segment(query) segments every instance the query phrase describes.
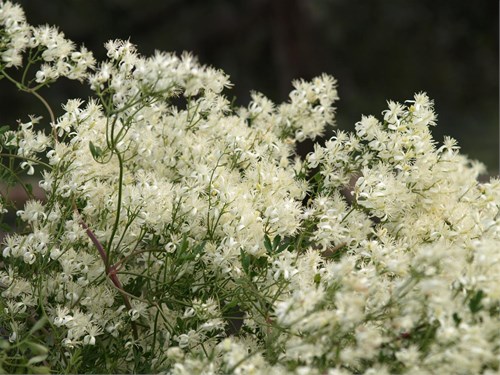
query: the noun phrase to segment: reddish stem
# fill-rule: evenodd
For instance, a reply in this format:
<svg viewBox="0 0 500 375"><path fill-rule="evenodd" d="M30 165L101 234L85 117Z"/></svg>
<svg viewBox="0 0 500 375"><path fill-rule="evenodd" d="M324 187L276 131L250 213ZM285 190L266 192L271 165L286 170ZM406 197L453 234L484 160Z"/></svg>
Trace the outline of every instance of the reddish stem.
<svg viewBox="0 0 500 375"><path fill-rule="evenodd" d="M115 265L108 265L108 257L102 245L91 230L81 218L80 223L85 230L87 234L97 249L105 265L107 275L117 289L122 295L126 307L129 311L132 310L132 306L128 297L125 293L122 285L118 278L117 273L117 269ZM136 323L132 321L133 336L136 341L138 339L138 335Z"/></svg>

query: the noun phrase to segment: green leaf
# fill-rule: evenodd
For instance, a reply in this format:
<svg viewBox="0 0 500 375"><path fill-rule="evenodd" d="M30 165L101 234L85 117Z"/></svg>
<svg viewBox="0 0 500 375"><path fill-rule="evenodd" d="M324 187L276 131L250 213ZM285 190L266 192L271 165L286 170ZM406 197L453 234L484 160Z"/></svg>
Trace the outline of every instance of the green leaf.
<svg viewBox="0 0 500 375"><path fill-rule="evenodd" d="M4 232L9 233L13 231L11 226L6 223L2 222L0 224L0 231Z"/></svg>
<svg viewBox="0 0 500 375"><path fill-rule="evenodd" d="M247 275L248 274L249 274L250 261L250 257L244 251L240 249L241 258L241 262L243 269Z"/></svg>
<svg viewBox="0 0 500 375"><path fill-rule="evenodd" d="M186 233L185 235L184 233L180 248L180 252L183 253L185 253L187 250L189 245L189 241L188 241Z"/></svg>
<svg viewBox="0 0 500 375"><path fill-rule="evenodd" d="M45 355L38 355L33 357L29 359L28 363L28 367L30 365L44 361L47 357L47 354L43 354Z"/></svg>
<svg viewBox="0 0 500 375"><path fill-rule="evenodd" d="M101 157L103 153L101 148L99 146L95 146L92 141L89 141L89 148L92 155L94 159L97 159Z"/></svg>
<svg viewBox="0 0 500 375"><path fill-rule="evenodd" d="M202 242L194 247L193 252L195 254L201 254L203 251L205 247L206 241L202 241Z"/></svg>
<svg viewBox="0 0 500 375"><path fill-rule="evenodd" d="M50 368L49 368L45 366L32 366L34 367L30 367L30 372L33 374L50 374Z"/></svg>
<svg viewBox="0 0 500 375"><path fill-rule="evenodd" d="M456 326L458 326L460 324L462 320L459 315L455 312L452 316Z"/></svg>
<svg viewBox="0 0 500 375"><path fill-rule="evenodd" d="M281 241L281 237L282 236L278 235L273 239L273 243L272 246L273 250L276 250L278 247Z"/></svg>
<svg viewBox="0 0 500 375"><path fill-rule="evenodd" d="M14 144L12 144L15 138L15 135L11 133L10 133L5 140L4 144L3 142L3 147L8 150L13 150L17 147L16 144L18 142L14 142ZM9 146L6 145L10 144L9 145Z"/></svg>
<svg viewBox="0 0 500 375"><path fill-rule="evenodd" d="M43 345L33 342L26 342L26 344L31 351L35 354L40 355L46 355L48 352L48 348Z"/></svg>
<svg viewBox="0 0 500 375"><path fill-rule="evenodd" d="M185 322L181 317L177 317L176 321L179 331L183 331L185 326Z"/></svg>
<svg viewBox="0 0 500 375"><path fill-rule="evenodd" d="M265 235L264 238L264 245L268 253L272 253L273 246L272 245L269 237L267 236L269 235Z"/></svg>
<svg viewBox="0 0 500 375"><path fill-rule="evenodd" d="M2 126L0 128L0 135L1 135L6 132L10 130L10 126L6 125Z"/></svg>
<svg viewBox="0 0 500 375"><path fill-rule="evenodd" d="M29 333L30 335L39 330L43 328L43 327L47 322L48 321L47 317L44 316L34 324L34 326L30 329Z"/></svg>
<svg viewBox="0 0 500 375"><path fill-rule="evenodd" d="M478 312L484 307L481 303L481 301L485 295L483 291L479 289L472 297L469 302L469 308L470 310L473 314Z"/></svg>
<svg viewBox="0 0 500 375"><path fill-rule="evenodd" d="M178 248L177 255L178 253L177 259L180 261L190 261L195 259L197 254L195 252L197 248L196 247L191 250L193 251L188 251L189 249L189 242L188 238L186 234L184 234L181 243L179 244L177 248Z"/></svg>
<svg viewBox="0 0 500 375"><path fill-rule="evenodd" d="M5 350L9 348L10 346L10 344L8 340L6 340L0 339L0 349Z"/></svg>
<svg viewBox="0 0 500 375"><path fill-rule="evenodd" d="M285 238L279 245L276 250L276 254L277 252L278 254L282 252L288 248L290 246L291 240L290 238Z"/></svg>

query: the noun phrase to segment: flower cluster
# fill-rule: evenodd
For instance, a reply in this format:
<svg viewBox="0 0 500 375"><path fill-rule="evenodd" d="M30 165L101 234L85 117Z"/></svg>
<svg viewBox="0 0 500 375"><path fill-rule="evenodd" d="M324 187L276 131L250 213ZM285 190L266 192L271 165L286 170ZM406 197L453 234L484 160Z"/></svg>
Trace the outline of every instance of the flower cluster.
<svg viewBox="0 0 500 375"><path fill-rule="evenodd" d="M30 33L29 26L26 22L24 11L19 5L8 2L2 2L0 12L0 23L2 30L0 34L0 46L1 64L6 67L17 67L22 65L22 55L28 45L30 37Z"/></svg>
<svg viewBox="0 0 500 375"><path fill-rule="evenodd" d="M428 128L437 124L432 101L422 92L406 103L389 102L382 118L362 117L352 133L339 131L303 159L295 153L297 142L318 137L335 121L336 81L325 74L309 82L295 81L288 103L274 104L261 93L254 93L247 108L234 108L223 92L232 85L224 72L199 64L193 56L158 53L151 57L141 56L130 41L111 41L106 44L107 60L96 64L90 53L68 41L54 27L29 27L19 6L0 1L0 73L50 107L37 90L62 76L87 83L94 94L89 100L71 99L63 103L64 114L48 123L50 136L42 130L43 119L34 117L12 130L0 128L1 173L12 185L23 171L38 177L45 199L31 199L16 209L18 225L0 244L0 332L6 331L5 353L18 361L0 359L0 366L24 366L58 372L227 373L329 374L374 373L493 373L499 370L500 290L497 280L500 273L500 180L478 183L483 166L461 155L455 141L447 137L441 146L434 141ZM23 363L14 353L25 344L37 355ZM22 68L25 55L29 55L21 83L8 73L10 67ZM14 207L7 193L0 200L0 212ZM38 71L28 71L39 62Z"/></svg>

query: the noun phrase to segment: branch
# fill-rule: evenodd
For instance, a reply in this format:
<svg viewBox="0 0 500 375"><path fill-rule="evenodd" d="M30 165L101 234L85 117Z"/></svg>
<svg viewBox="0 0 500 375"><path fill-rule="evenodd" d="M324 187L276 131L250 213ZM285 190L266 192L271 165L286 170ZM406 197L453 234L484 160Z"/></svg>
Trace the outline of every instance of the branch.
<svg viewBox="0 0 500 375"><path fill-rule="evenodd" d="M126 308L130 311L132 310L132 306L129 299L128 295L129 294L125 292L117 274L117 269L115 265L108 265L108 258L106 253L102 245L88 226L81 218L80 221L80 225L85 229L88 236L91 240L94 245L97 249L105 265L106 274L120 293L122 295ZM134 339L137 340L138 336L137 326L134 321L131 321Z"/></svg>

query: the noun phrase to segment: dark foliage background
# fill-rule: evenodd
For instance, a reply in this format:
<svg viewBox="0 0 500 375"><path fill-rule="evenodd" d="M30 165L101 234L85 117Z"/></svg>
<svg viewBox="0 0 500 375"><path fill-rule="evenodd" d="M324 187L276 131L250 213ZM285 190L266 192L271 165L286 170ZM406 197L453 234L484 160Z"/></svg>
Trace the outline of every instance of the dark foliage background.
<svg viewBox="0 0 500 375"><path fill-rule="evenodd" d="M143 54L150 54L156 49L181 52L187 49L199 57L201 62L224 70L230 75L235 86L228 95L236 95L238 104L247 104L250 90L260 91L275 101L285 101L291 88L291 80L297 78L309 79L324 72L334 75L339 81L338 127L351 130L362 114L379 114L386 106L386 99L402 101L411 98L414 92L425 91L434 99L439 117L434 133L437 140L442 140L444 133L458 139L463 152L486 163L491 174L498 174L499 125L498 2L494 0L469 1L455 0L235 0L20 0L31 24L56 24L69 38L86 45L101 59L104 55L103 42L114 38L131 39ZM31 98L17 94L2 81L0 85L0 123L12 123L26 113L44 113L43 108ZM46 91L53 103L64 101L68 97L89 95L73 82L56 83L57 89Z"/></svg>

